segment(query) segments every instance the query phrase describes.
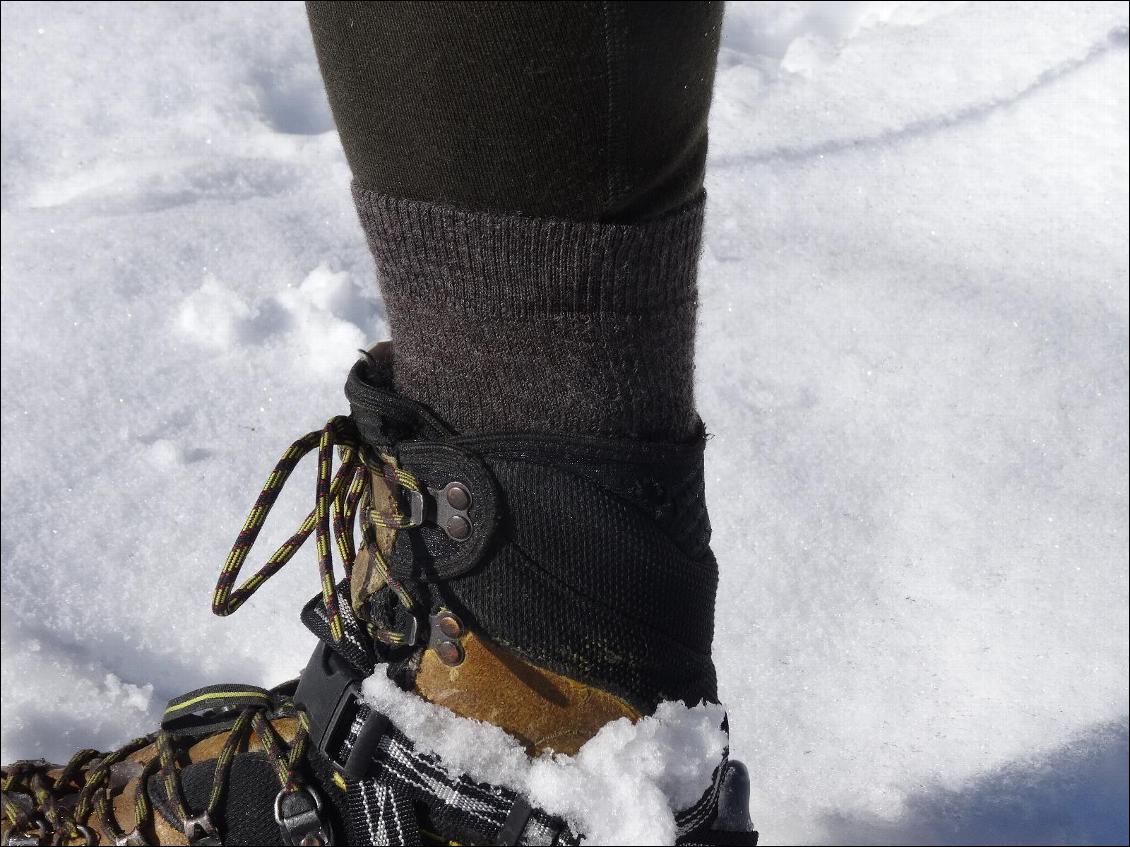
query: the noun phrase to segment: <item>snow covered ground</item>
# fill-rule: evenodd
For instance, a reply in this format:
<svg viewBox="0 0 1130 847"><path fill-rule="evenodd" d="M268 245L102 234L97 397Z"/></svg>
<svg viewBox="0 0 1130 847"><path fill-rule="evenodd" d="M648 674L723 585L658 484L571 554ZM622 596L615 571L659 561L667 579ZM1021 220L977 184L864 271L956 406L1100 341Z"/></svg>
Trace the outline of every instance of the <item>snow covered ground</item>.
<svg viewBox="0 0 1130 847"><path fill-rule="evenodd" d="M736 752L754 771L754 816L766 842L1124 842L1127 828L1128 86L1127 3L871 3L737 3L729 8L714 111L699 369L699 404L713 434L707 475L723 582L715 642ZM212 581L268 469L284 446L343 408L340 386L355 349L386 330L300 4L3 4L2 24L2 757L65 757L75 746L112 746L152 725L166 697L211 681L275 682L300 670L312 642L296 622L296 605L318 589L312 553L305 553L230 620L208 613ZM313 468L301 468L271 525L280 538L313 498Z"/></svg>

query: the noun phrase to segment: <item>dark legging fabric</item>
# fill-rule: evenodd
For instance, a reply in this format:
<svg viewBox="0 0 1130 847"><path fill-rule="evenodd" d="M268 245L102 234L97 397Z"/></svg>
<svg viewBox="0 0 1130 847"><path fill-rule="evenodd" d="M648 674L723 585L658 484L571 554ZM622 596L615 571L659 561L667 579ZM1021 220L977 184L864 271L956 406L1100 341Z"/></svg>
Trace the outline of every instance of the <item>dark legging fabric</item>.
<svg viewBox="0 0 1130 847"><path fill-rule="evenodd" d="M332 110L356 184L380 194L473 210L511 212L576 221L635 222L656 218L687 204L701 192L707 141L707 121L722 18L722 2L309 2L309 19Z"/></svg>
<svg viewBox="0 0 1130 847"><path fill-rule="evenodd" d="M328 97L353 176L357 208L376 263L394 349L393 377L397 390L429 406L459 432L556 431L669 441L692 439L700 429L693 396L697 261L703 221L703 182L709 106L721 26L721 2L310 2L309 19Z"/></svg>

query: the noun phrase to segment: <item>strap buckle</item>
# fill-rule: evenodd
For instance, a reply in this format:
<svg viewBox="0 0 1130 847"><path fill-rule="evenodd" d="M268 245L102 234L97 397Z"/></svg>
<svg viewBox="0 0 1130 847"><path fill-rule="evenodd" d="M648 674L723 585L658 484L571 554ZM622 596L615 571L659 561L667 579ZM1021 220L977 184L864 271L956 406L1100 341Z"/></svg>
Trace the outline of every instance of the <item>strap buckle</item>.
<svg viewBox="0 0 1130 847"><path fill-rule="evenodd" d="M303 672L293 698L306 712L309 719L311 743L350 779L360 779L367 774L374 750L389 726L388 719L374 711L357 729L351 744L347 744L363 702L360 676L324 642L320 642Z"/></svg>
<svg viewBox="0 0 1130 847"><path fill-rule="evenodd" d="M324 642L319 642L300 678L292 699L306 711L310 724L310 741L335 764L341 767L338 756L358 710L358 704L361 699L361 681L359 675Z"/></svg>
<svg viewBox="0 0 1130 847"><path fill-rule="evenodd" d="M37 830L32 833L24 833L10 832L5 843L14 847L37 847L37 845L45 844L49 843L49 839L51 832L43 820L36 821Z"/></svg>

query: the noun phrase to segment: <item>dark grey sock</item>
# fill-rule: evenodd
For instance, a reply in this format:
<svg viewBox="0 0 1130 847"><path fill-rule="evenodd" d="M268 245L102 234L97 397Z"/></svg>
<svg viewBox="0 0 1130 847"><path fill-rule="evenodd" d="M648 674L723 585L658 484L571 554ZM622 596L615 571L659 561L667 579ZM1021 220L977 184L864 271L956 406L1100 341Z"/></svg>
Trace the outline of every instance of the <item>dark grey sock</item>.
<svg viewBox="0 0 1130 847"><path fill-rule="evenodd" d="M464 211L420 201L391 198L356 186L353 194L376 262L393 340L396 389L431 408L458 431L466 433L502 430L582 433L659 440L685 440L696 434L698 422L693 400L693 350L697 299L696 272L703 220L702 198L665 217L637 224L579 223L509 214Z"/></svg>

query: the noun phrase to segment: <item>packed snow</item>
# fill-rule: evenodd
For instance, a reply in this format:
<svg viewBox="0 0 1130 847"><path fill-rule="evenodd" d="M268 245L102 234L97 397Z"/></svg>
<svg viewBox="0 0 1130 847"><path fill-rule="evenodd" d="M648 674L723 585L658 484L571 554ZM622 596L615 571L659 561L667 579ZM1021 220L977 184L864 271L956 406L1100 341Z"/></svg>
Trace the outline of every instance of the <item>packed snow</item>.
<svg viewBox="0 0 1130 847"><path fill-rule="evenodd" d="M380 673L365 681L364 699L393 722L422 751L438 755L453 778L463 774L479 782L504 786L524 794L535 807L554 810L577 832L585 834L585 844L623 845L672 844L676 835L675 812L689 809L707 792L728 740L721 727L726 712L719 704L700 704L687 709L682 703L661 703L655 714L632 724L625 717L606 725L573 756L544 754L530 759L521 743L493 725L456 716L449 710L402 691Z"/></svg>
<svg viewBox="0 0 1130 847"><path fill-rule="evenodd" d="M699 342L698 403L710 430L708 492L722 576L715 645L734 752L753 772L753 816L765 843L1125 842L1128 687L1128 5L1124 3L732 3L727 15L713 114ZM300 3L2 3L2 757L65 758L75 747L111 747L153 726L166 698L211 681L271 683L297 674L313 645L295 612L317 589L313 550L305 551L231 619L209 615L212 583L266 474L285 445L345 408L340 387L357 348L388 333ZM299 468L265 534L281 540L311 505L315 470ZM643 817L622 824L643 840L655 836Z"/></svg>

